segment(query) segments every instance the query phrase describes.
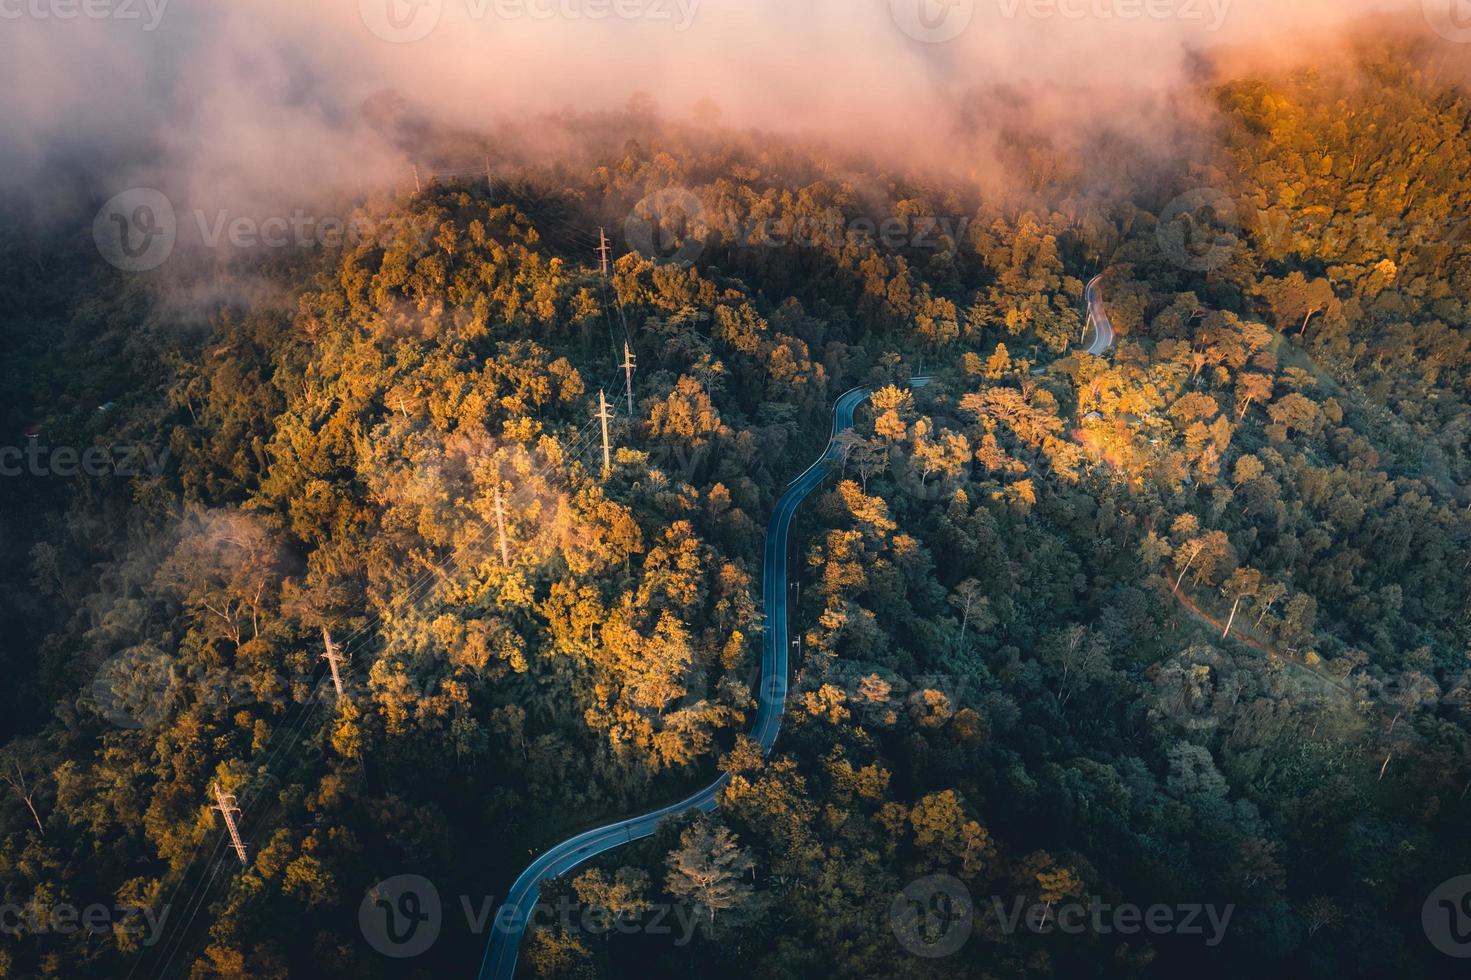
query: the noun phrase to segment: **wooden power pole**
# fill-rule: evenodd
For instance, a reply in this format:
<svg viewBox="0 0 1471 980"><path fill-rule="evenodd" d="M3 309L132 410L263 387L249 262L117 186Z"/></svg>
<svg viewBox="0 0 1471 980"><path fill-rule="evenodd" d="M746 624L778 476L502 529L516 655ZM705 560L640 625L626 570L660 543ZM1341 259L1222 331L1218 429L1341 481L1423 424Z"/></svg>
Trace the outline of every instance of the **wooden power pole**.
<svg viewBox="0 0 1471 980"><path fill-rule="evenodd" d="M609 427L610 416L604 390L600 388L599 397L599 403L600 409L597 417L601 420L603 456L604 461L603 472L604 480L611 474L611 457Z"/></svg>
<svg viewBox="0 0 1471 980"><path fill-rule="evenodd" d="M422 191L422 187L418 165L414 163L413 170L416 192L419 193Z"/></svg>
<svg viewBox="0 0 1471 980"><path fill-rule="evenodd" d="M497 523L500 555L503 567L509 565L508 551L505 522L504 504L499 480L497 480L494 492L494 505Z"/></svg>
<svg viewBox="0 0 1471 980"><path fill-rule="evenodd" d="M242 865L248 864L245 846L239 834L235 816L241 812L236 803L236 798L232 795L222 793L216 783L214 787L217 804L211 808L221 812L231 838L232 845Z"/></svg>
<svg viewBox="0 0 1471 980"><path fill-rule="evenodd" d="M325 647L325 651L322 658L328 661L336 694L339 701L343 698L344 694L340 671L340 653L334 643L327 627L323 626L322 631Z"/></svg>
<svg viewBox="0 0 1471 980"><path fill-rule="evenodd" d="M626 373L626 385L628 409L631 421L634 414L633 373L636 363L636 357L632 355L626 340L624 346L625 360L622 366Z"/></svg>
<svg viewBox="0 0 1471 980"><path fill-rule="evenodd" d="M609 271L609 243L605 233L605 229L600 227L600 243L599 248L601 273L605 279L608 275Z"/></svg>

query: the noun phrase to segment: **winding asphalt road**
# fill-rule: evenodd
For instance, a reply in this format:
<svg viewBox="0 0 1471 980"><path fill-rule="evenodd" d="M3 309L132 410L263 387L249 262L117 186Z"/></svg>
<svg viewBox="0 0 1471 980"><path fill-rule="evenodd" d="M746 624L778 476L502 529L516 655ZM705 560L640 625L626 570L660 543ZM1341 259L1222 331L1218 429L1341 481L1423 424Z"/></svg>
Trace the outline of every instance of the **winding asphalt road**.
<svg viewBox="0 0 1471 980"><path fill-rule="evenodd" d="M1102 272L1088 282L1085 292L1085 299L1087 310L1087 322L1094 326L1095 337L1087 352L1094 356L1100 356L1108 350L1114 342L1114 332L1104 306L1099 285L1102 275Z"/></svg>
<svg viewBox="0 0 1471 980"><path fill-rule="evenodd" d="M777 740L787 693L789 665L787 554L790 524L797 507L827 477L836 454L836 437L852 426L856 410L872 392L860 386L837 398L830 440L822 455L786 488L768 525L763 566L763 607L766 623L758 711L751 735L768 754ZM541 882L563 876L594 857L618 846L653 835L663 820L696 810L710 812L717 807L716 797L730 777L724 773L709 786L679 802L653 812L581 833L546 850L517 878L491 926L491 935L479 974L480 980L512 980L515 974L520 940L538 900ZM908 383L913 389L927 385L931 378L914 378Z"/></svg>

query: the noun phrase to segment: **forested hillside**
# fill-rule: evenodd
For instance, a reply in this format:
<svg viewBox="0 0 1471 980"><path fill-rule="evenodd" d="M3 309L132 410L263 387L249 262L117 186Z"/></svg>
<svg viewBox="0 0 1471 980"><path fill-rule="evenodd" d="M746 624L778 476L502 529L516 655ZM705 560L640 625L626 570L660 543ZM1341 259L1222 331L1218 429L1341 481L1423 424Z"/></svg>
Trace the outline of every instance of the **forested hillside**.
<svg viewBox="0 0 1471 980"><path fill-rule="evenodd" d="M586 119L588 165L515 164L466 133L426 135L426 154L493 160L496 180L444 180L354 203L381 234L214 268L253 284L200 316L147 277L110 270L78 235L11 235L4 248L3 444L124 445L148 447L161 465L132 476L0 479L0 527L12 550L1 591L1 904L167 908L157 931L121 921L92 933L27 924L0 939L0 976L368 977L469 975L487 936L466 924L459 897L502 896L530 855L580 829L667 803L729 772L714 815L684 818L548 890L645 925L663 902L698 911L687 942L646 927L610 937L552 923L526 937L522 969L532 977L923 977L1434 976L1455 966L1425 941L1420 906L1439 883L1471 869L1471 233L1471 98L1403 43L1375 42L1344 67L1215 82L1208 156L1103 195L1057 150L1037 146L1006 195L918 171L878 173L802 143L624 117ZM875 391L793 530L795 671L780 741L767 759L745 734L756 714L763 534L777 497L827 442L835 396L859 384ZM1109 903L1233 906L1221 935L1066 934L1006 924L1015 900L1051 907L1093 897ZM358 910L373 883L408 872L433 881L446 907L440 941L415 959L387 959L364 942ZM938 873L962 882L974 901L969 939L944 957L915 956L891 928L896 893ZM1098 272L1117 344L1100 358L1084 352L1083 284ZM248 865L226 850L214 788L238 797ZM340 698L321 656L329 643L346 657ZM611 466L603 470L599 393L611 412Z"/></svg>

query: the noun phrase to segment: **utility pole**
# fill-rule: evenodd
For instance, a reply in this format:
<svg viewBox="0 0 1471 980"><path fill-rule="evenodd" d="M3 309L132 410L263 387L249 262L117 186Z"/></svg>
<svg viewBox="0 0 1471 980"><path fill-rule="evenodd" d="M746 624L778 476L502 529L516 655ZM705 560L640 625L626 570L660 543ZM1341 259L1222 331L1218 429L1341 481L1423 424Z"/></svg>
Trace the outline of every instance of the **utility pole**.
<svg viewBox="0 0 1471 980"><path fill-rule="evenodd" d="M509 566L508 551L506 533L504 508L500 484L498 479L494 491L494 505L497 523L500 554L503 566Z"/></svg>
<svg viewBox="0 0 1471 980"><path fill-rule="evenodd" d="M626 386L629 415L631 420L634 414L633 389L633 372L636 365L636 359L631 353L628 343L625 341L624 347L625 355L625 360L622 366L626 373Z"/></svg>
<svg viewBox="0 0 1471 980"><path fill-rule="evenodd" d="M605 228L600 228L600 243L599 247L601 271L604 278L608 277L609 269L609 243L605 233Z"/></svg>
<svg viewBox="0 0 1471 980"><path fill-rule="evenodd" d="M339 701L343 698L344 692L339 668L341 659L338 650L333 641L327 627L323 626L322 631L325 647L325 651L321 658L328 661L337 697Z"/></svg>
<svg viewBox="0 0 1471 980"><path fill-rule="evenodd" d="M223 794L216 783L214 787L217 804L211 808L221 812L232 841L232 845L242 865L248 864L245 846L239 834L235 820L235 816L241 812L236 803L235 795Z"/></svg>
<svg viewBox="0 0 1471 980"><path fill-rule="evenodd" d="M414 180L415 182L416 194L422 192L422 187L418 165L414 163L413 168Z"/></svg>
<svg viewBox="0 0 1471 980"><path fill-rule="evenodd" d="M609 428L609 423L611 416L608 410L604 390L600 388L599 397L600 410L597 416L601 421L603 456L604 460L603 475L605 479L611 474L611 458Z"/></svg>
<svg viewBox="0 0 1471 980"><path fill-rule="evenodd" d="M488 191L493 197L494 191L494 186L490 159L487 154L485 157L485 169Z"/></svg>

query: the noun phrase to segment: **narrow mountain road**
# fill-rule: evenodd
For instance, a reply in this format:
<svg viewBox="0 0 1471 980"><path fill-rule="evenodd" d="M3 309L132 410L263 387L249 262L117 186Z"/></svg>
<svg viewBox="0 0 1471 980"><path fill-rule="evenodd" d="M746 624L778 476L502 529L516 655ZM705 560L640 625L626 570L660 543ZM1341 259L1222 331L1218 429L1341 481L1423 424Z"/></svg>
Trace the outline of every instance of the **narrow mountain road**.
<svg viewBox="0 0 1471 980"><path fill-rule="evenodd" d="M836 454L836 436L852 427L856 410L872 394L868 388L854 388L837 399L829 442L820 457L788 486L778 502L768 525L763 564L763 609L766 621L758 709L751 735L768 754L777 740L788 688L789 662L787 558L791 520L798 506L824 481ZM717 796L730 777L724 773L709 786L679 802L652 812L581 833L546 850L516 879L491 927L491 935L479 974L480 980L512 980L515 974L520 942L539 897L541 883L564 875L607 850L653 835L663 820L696 810L709 812L717 808ZM930 378L913 378L909 383L913 389L927 385Z"/></svg>
<svg viewBox="0 0 1471 980"><path fill-rule="evenodd" d="M1099 285L1102 277L1101 273L1088 282L1085 291L1085 299L1087 310L1087 323L1094 327L1094 339L1087 351L1092 356L1102 356L1114 343L1114 331L1105 309Z"/></svg>
<svg viewBox="0 0 1471 980"><path fill-rule="evenodd" d="M1228 631L1225 624L1211 615L1196 603L1182 590L1172 590L1173 597L1192 617L1216 630L1221 630L1220 642L1229 639L1235 640L1268 657L1278 659L1289 668L1307 676L1321 684L1342 694L1352 696L1353 692L1341 681L1306 664L1295 654L1276 649L1247 632L1247 628L1238 626Z"/></svg>

